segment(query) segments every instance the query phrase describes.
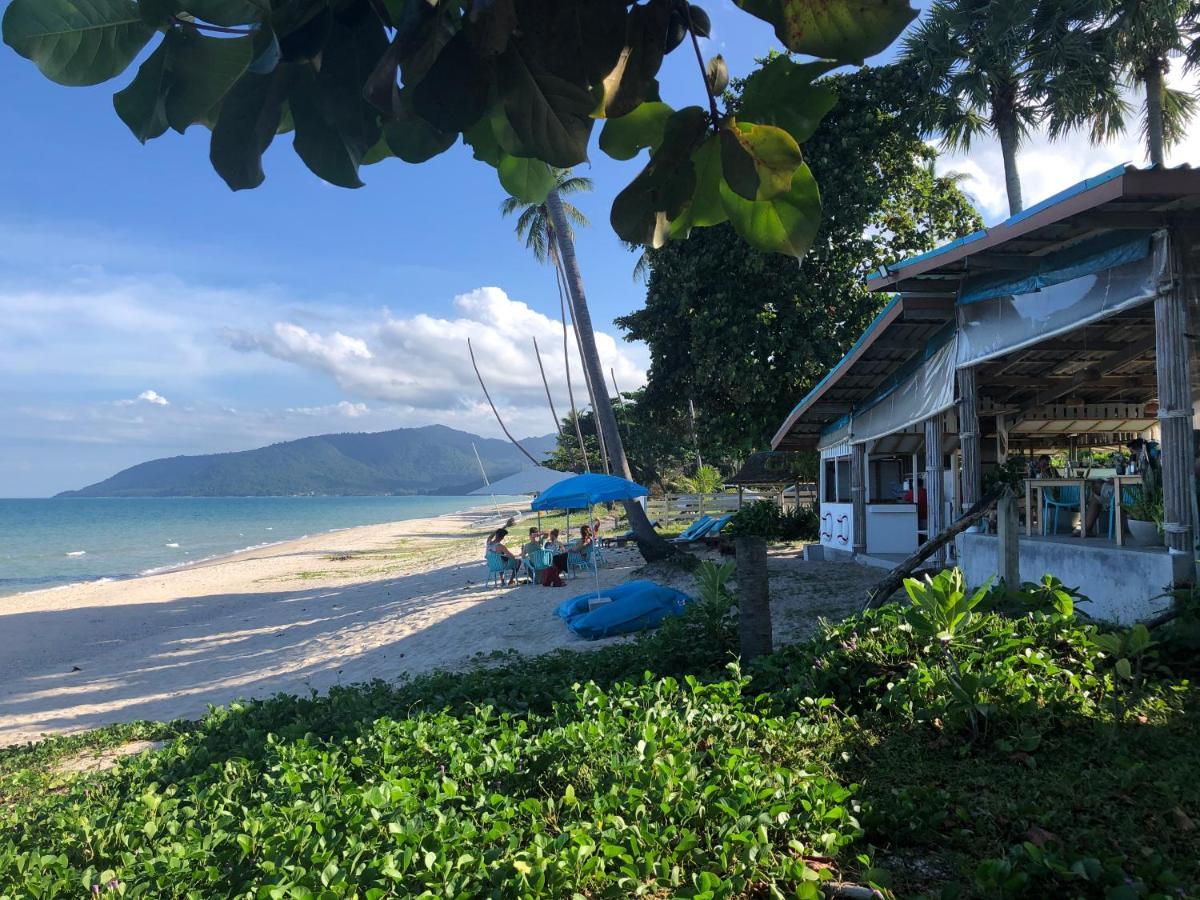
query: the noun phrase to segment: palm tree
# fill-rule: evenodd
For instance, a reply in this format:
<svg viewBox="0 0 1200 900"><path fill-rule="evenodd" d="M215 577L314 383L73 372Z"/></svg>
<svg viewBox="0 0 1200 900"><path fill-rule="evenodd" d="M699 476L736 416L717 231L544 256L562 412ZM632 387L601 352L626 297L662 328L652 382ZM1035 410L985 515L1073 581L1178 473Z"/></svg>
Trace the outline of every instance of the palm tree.
<svg viewBox="0 0 1200 900"><path fill-rule="evenodd" d="M520 212L515 229L517 235L540 263L553 262L557 260L557 251L553 237L553 229L549 221L546 203L528 204L518 198L509 196L501 204L501 214L506 217ZM556 178L556 190L560 197L578 193L589 192L594 188L591 178L571 175L569 170L555 169L554 173ZM587 228L590 223L585 214L570 202L564 202L563 207L570 238L574 240L574 227Z"/></svg>
<svg viewBox="0 0 1200 900"><path fill-rule="evenodd" d="M551 261L556 271L556 276L570 306L597 427L597 435L607 463L617 475L632 480L632 475L618 428L615 412L607 390L574 247L574 225L587 226L587 217L571 204L563 201L562 195L591 190L591 179L573 176L566 170L556 170L557 184L542 204L527 205L514 198L507 198L501 205L502 213L509 216L521 210L517 225L517 234L540 262ZM654 530L640 503L625 503L626 513L643 557L649 562L674 555L677 551ZM579 418L572 396L572 415L578 432ZM580 448L585 446L582 434L577 433Z"/></svg>
<svg viewBox="0 0 1200 900"><path fill-rule="evenodd" d="M1142 130L1150 163L1156 166L1165 165L1165 150L1185 136L1187 126L1196 109L1196 99L1192 94L1167 87L1165 79L1170 69L1170 58L1190 52L1195 53L1196 41L1200 33L1196 4L1191 0L1109 0L1101 32L1111 42L1112 82L1118 86L1122 82L1135 86L1144 96ZM1123 116L1106 123L1108 132L1124 128Z"/></svg>
<svg viewBox="0 0 1200 900"><path fill-rule="evenodd" d="M968 151L975 140L987 133L997 137L1001 146L1010 215L1021 211L1023 204L1017 158L1021 145L1046 114L1046 79L1037 64L1036 53L1039 46L1038 24L1047 0L935 0L924 20L904 39L903 57L918 66L930 95L930 121L924 123L930 131L941 133L945 149ZM1074 4L1068 0L1061 0L1055 5L1065 10Z"/></svg>
<svg viewBox="0 0 1200 900"><path fill-rule="evenodd" d="M604 377L570 228L563 202L557 191L552 190L547 197L546 208L558 250L558 259L577 326L583 363L592 384L604 385ZM599 390L595 395L593 408L598 432L607 448L614 473L629 480L632 475L608 390ZM636 502L625 502L625 510L641 554L649 562L670 557L679 552L654 530L641 505Z"/></svg>

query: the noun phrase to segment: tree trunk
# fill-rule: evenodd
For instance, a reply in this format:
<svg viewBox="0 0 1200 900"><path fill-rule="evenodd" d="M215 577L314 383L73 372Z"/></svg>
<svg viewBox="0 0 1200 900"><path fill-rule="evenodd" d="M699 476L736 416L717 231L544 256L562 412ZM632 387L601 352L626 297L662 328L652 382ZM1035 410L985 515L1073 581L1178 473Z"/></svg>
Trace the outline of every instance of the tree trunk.
<svg viewBox="0 0 1200 900"><path fill-rule="evenodd" d="M773 650L772 631L767 564L767 546L765 538L740 534L735 539L737 586L741 658L744 663L760 656L770 654Z"/></svg>
<svg viewBox="0 0 1200 900"><path fill-rule="evenodd" d="M561 200L557 191L550 191L546 203L558 246L574 320L578 327L582 360L593 384L604 385L604 379L580 272ZM611 401L606 390L600 390L595 398L594 415L598 429L602 429L611 465L616 475L633 480ZM654 531L642 506L637 501L627 501L624 506L641 555L650 563L676 555L679 551Z"/></svg>
<svg viewBox="0 0 1200 900"><path fill-rule="evenodd" d="M1164 92L1163 69L1157 62L1147 68L1145 78L1147 130L1147 147L1150 165L1161 167L1165 166L1164 140L1163 96Z"/></svg>
<svg viewBox="0 0 1200 900"><path fill-rule="evenodd" d="M1010 116L999 123L997 130L1001 145L1010 216L1020 213L1023 209L1023 203L1020 179L1017 162L1017 154L1019 135L1016 120Z"/></svg>

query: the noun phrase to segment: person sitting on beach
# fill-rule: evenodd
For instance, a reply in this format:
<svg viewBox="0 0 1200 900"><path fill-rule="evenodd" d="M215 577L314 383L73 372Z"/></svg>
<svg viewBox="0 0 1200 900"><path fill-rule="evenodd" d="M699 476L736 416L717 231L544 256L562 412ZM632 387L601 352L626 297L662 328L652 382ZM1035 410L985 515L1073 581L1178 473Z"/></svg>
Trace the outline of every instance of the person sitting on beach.
<svg viewBox="0 0 1200 900"><path fill-rule="evenodd" d="M581 527L580 538L570 546L570 550L574 551L582 557L586 556L593 546L595 538L591 526L585 524Z"/></svg>
<svg viewBox="0 0 1200 900"><path fill-rule="evenodd" d="M522 557L527 558L533 554L544 549L544 545L541 532L535 527L529 528L529 540L522 546Z"/></svg>
<svg viewBox="0 0 1200 900"><path fill-rule="evenodd" d="M515 585L517 574L520 570L521 560L508 549L503 542L508 533L506 528L501 528L488 537L485 552L495 553L499 555L503 562L503 571L510 573L509 586Z"/></svg>

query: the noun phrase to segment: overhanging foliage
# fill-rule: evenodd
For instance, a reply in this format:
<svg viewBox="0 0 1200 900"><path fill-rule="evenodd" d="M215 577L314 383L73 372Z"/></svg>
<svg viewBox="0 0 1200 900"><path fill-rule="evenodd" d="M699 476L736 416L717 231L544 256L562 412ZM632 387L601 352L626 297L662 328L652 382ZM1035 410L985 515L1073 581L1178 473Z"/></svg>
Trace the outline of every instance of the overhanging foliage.
<svg viewBox="0 0 1200 900"><path fill-rule="evenodd" d="M727 221L754 247L802 256L820 224L820 193L799 148L829 107L829 96L810 81L834 65L857 62L885 48L916 15L906 0L738 0L740 9L771 24L787 49L829 61L804 65L782 57L746 86L739 116L719 112L714 98L728 76L719 56L704 64L696 37L706 37L711 25L702 8L680 0L248 0L13 0L3 18L3 40L58 84L91 86L119 76L157 38L158 44L114 100L116 111L140 142L199 124L212 130L210 158L215 170L233 190L257 187L264 179L262 156L277 135L292 132L294 150L314 173L333 185L361 187L360 168L392 156L417 164L447 150L461 137L478 159L496 168L505 189L527 203L541 203L554 183L550 167L566 168L586 161L596 121L608 120L600 148L623 160L649 147L649 163L614 203L612 222L622 239L656 246L695 227ZM688 40L696 52L702 104L675 111L660 101L656 77L664 56Z"/></svg>

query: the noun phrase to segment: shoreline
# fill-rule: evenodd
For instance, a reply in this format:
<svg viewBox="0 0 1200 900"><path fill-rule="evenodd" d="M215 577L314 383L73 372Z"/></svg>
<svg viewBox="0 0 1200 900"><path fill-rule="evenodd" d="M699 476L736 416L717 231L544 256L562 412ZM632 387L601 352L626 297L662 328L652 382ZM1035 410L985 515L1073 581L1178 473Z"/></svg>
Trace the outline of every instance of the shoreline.
<svg viewBox="0 0 1200 900"><path fill-rule="evenodd" d="M497 511L494 507L474 506L452 511L436 516L425 516L373 524L341 526L274 541L269 541L229 551L217 553L194 560L150 568L129 574L104 575L99 577L67 582L8 593L0 592L0 603L25 596L102 584L134 581L140 578L174 573L232 560L245 554L277 547L294 542L298 542L356 529L398 525L402 523L449 517L469 516L489 511L498 523L507 514L515 517L520 521L529 511ZM55 498L50 499L122 499L118 498Z"/></svg>
<svg viewBox="0 0 1200 900"><path fill-rule="evenodd" d="M559 601L589 588L487 587L481 539L497 522L528 511L487 505L438 516L338 529L225 555L167 572L35 590L6 596L0 604L0 747L119 722L202 717L207 707L281 692L295 694L374 679L393 680L438 669L461 669L478 664L478 655L510 650L533 655L569 646L581 649L595 646L572 635L552 613ZM630 553L600 573L603 586L622 582L638 558Z"/></svg>

